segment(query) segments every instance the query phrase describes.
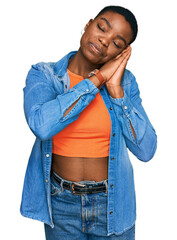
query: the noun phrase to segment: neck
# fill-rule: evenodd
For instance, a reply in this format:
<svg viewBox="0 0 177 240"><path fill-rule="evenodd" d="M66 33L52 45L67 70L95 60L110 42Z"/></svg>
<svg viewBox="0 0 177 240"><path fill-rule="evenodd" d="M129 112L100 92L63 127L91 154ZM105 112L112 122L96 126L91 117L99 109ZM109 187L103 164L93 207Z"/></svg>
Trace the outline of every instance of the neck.
<svg viewBox="0 0 177 240"><path fill-rule="evenodd" d="M95 69L98 68L100 68L100 65L94 64L88 61L82 53L81 49L79 47L79 49L73 58L69 60L68 67L68 69L72 72L76 74L85 77L83 78L87 78L89 73Z"/></svg>

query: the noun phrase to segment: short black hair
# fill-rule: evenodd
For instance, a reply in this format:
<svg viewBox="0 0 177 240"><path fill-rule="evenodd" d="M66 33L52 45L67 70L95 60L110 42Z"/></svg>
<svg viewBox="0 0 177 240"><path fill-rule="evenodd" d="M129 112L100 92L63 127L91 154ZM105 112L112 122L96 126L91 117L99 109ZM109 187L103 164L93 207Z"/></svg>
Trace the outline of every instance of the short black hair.
<svg viewBox="0 0 177 240"><path fill-rule="evenodd" d="M135 40L137 36L138 30L138 26L137 21L133 13L129 10L123 7L119 6L107 6L103 8L97 15L94 19L95 19L99 16L106 12L111 11L111 12L115 12L125 17L126 21L130 24L133 34L132 40L131 40L130 44L135 41Z"/></svg>

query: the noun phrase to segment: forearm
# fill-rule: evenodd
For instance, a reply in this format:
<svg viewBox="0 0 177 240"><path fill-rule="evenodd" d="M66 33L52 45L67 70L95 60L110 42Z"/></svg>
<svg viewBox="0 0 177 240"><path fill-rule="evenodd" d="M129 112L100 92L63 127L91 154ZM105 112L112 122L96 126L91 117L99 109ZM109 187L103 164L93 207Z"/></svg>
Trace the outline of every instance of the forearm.
<svg viewBox="0 0 177 240"><path fill-rule="evenodd" d="M136 102L131 102L125 91L124 93L124 98L115 99L115 98L110 97L111 101L113 104L114 109L121 126L123 135L124 135L127 146L132 153L139 159L143 161L149 161L153 156L155 152L157 144L157 137L155 131L146 114L141 104L141 100L139 97Z"/></svg>
<svg viewBox="0 0 177 240"><path fill-rule="evenodd" d="M93 76L88 79L93 82L93 84L97 87L100 85L100 81L96 78L98 77ZM69 109L67 109L64 115L64 117L68 114L77 103L78 102L80 98L78 99L71 105Z"/></svg>
<svg viewBox="0 0 177 240"><path fill-rule="evenodd" d="M99 91L97 87L100 85L100 82L95 76L85 79L77 84L66 92L61 93L57 95L57 93L50 82L51 81L50 76L43 72L43 68L41 68L40 64L35 64L37 65L32 65L32 67L28 73L26 80L26 85L23 90L24 92L24 110L26 119L29 126L32 131L36 136L42 140L45 140L52 137L63 129L69 124L77 119L79 115L84 109L96 96Z"/></svg>
<svg viewBox="0 0 177 240"><path fill-rule="evenodd" d="M112 98L120 98L124 97L124 92L122 86L116 86L112 85L112 86L108 84L106 84L107 89L109 93Z"/></svg>
<svg viewBox="0 0 177 240"><path fill-rule="evenodd" d="M132 133L133 133L134 139L136 139L135 132L132 125L130 119L129 121L130 125Z"/></svg>
<svg viewBox="0 0 177 240"><path fill-rule="evenodd" d="M70 112L72 108L76 105L80 98L76 100L69 108L70 109L67 109L64 115L64 117Z"/></svg>
<svg viewBox="0 0 177 240"><path fill-rule="evenodd" d="M50 138L59 132L63 129L69 124L77 119L79 115L84 109L96 96L99 90L89 79L85 79L66 92L58 95L56 93L50 85L46 83L44 75L39 71L35 71L35 75L33 74L34 70L28 76L28 78L24 91L24 110L26 119L29 126L32 131L36 136L42 140L45 140ZM42 81L44 77L44 84Z"/></svg>
<svg viewBox="0 0 177 240"><path fill-rule="evenodd" d="M106 87L107 85L107 89L111 97L116 99L117 98L123 98L124 96L124 92L122 86L112 86L107 84ZM130 121L129 121L132 132L135 139L136 139L135 132L132 125Z"/></svg>

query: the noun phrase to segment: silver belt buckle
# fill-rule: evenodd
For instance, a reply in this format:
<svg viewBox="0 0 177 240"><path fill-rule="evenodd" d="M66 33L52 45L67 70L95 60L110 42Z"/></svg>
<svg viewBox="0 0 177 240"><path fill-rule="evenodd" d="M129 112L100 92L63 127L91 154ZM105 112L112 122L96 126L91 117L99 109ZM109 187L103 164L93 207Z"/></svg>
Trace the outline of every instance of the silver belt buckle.
<svg viewBox="0 0 177 240"><path fill-rule="evenodd" d="M74 186L80 186L85 187L86 185L78 183L72 183L71 186L71 191L74 195L81 195L83 193L79 193L77 194L75 191Z"/></svg>

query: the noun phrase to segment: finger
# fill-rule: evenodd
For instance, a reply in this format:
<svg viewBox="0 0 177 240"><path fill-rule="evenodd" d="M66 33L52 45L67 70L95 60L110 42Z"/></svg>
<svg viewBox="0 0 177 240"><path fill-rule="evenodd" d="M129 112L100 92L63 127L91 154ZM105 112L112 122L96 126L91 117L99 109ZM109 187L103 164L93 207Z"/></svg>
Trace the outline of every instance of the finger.
<svg viewBox="0 0 177 240"><path fill-rule="evenodd" d="M132 49L130 45L126 48L119 54L115 57L115 60L119 59L121 56L129 52L130 50L131 52L131 48Z"/></svg>
<svg viewBox="0 0 177 240"><path fill-rule="evenodd" d="M129 59L131 55L131 52L128 52L130 53L126 55L126 56L121 63L119 67L120 68L125 68Z"/></svg>
<svg viewBox="0 0 177 240"><path fill-rule="evenodd" d="M115 59L116 60L117 60L119 64L124 60L124 57L125 59L127 55L131 54L131 49L130 47L127 51L122 54L120 54L122 55Z"/></svg>
<svg viewBox="0 0 177 240"><path fill-rule="evenodd" d="M128 47L124 50L122 51L121 56L124 55L122 56L126 56L130 51L131 53L132 48L130 46Z"/></svg>
<svg viewBox="0 0 177 240"><path fill-rule="evenodd" d="M129 45L121 52L124 53L131 50L131 46Z"/></svg>
<svg viewBox="0 0 177 240"><path fill-rule="evenodd" d="M119 59L119 66L118 66L116 71L115 72L112 77L113 78L116 79L118 86L121 82L121 80L127 64L128 60L129 59L131 55L131 51L129 51L129 52L124 58L123 57L121 62ZM111 80L115 81L113 79Z"/></svg>
<svg viewBox="0 0 177 240"><path fill-rule="evenodd" d="M123 60L119 66L117 70L114 74L114 78L118 80L117 81L119 80L118 84L120 84L121 80L127 64L129 57L130 59L131 53L129 53Z"/></svg>
<svg viewBox="0 0 177 240"><path fill-rule="evenodd" d="M128 61L131 55L131 52L130 52L121 60L123 61L119 62L119 65L117 69L117 72L121 72L124 71Z"/></svg>

